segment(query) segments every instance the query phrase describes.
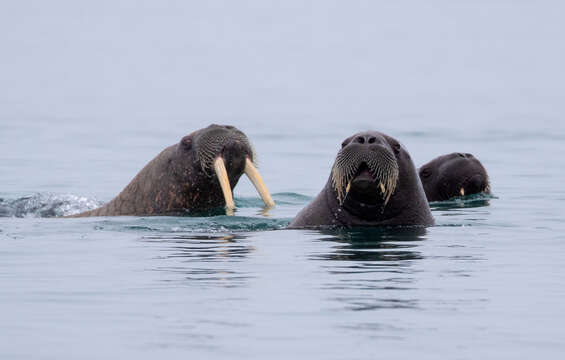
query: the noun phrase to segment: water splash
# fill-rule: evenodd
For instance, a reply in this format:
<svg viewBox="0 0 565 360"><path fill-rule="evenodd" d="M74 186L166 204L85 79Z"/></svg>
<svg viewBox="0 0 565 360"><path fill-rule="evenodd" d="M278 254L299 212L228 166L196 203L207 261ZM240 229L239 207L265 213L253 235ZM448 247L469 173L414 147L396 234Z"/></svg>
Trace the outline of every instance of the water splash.
<svg viewBox="0 0 565 360"><path fill-rule="evenodd" d="M22 197L14 200L0 199L0 217L56 217L74 214L94 209L102 205L102 202L92 198L70 194L37 193L32 195Z"/></svg>

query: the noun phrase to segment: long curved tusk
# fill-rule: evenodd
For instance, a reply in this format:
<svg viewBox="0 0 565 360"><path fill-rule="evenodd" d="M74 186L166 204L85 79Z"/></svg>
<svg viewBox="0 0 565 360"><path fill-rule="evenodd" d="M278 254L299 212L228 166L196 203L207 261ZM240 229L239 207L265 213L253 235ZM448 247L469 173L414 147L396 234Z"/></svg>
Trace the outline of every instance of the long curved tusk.
<svg viewBox="0 0 565 360"><path fill-rule="evenodd" d="M226 204L226 209L231 210L235 209L235 206L227 172L223 158L220 155L214 162L214 169L219 180Z"/></svg>
<svg viewBox="0 0 565 360"><path fill-rule="evenodd" d="M253 184L267 207L274 207L275 204L271 197L269 192L266 187L258 171L253 164L251 160L248 157L246 160L246 164L244 172Z"/></svg>

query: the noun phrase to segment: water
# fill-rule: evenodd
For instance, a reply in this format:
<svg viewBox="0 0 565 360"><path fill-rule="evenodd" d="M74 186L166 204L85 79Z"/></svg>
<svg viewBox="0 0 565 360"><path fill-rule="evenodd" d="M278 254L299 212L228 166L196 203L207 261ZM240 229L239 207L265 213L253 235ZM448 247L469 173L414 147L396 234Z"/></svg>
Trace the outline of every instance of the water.
<svg viewBox="0 0 565 360"><path fill-rule="evenodd" d="M557 358L564 353L565 240L563 176L565 75L561 66L565 61L563 6L557 2L393 2L204 2L96 2L88 5L55 0L48 5L36 1L0 4L0 43L2 47L0 102L0 356L7 359L194 358L433 358ZM489 170L494 197L432 204L437 225L426 229L373 229L342 231L283 230L293 216L323 187L342 139L367 128L382 131L402 141L418 166L438 155L455 151L473 153ZM245 131L257 149L261 173L278 206L266 213L250 182L242 178L235 189L237 215L193 218L141 217L62 219L45 217L84 209L111 200L154 155L186 134L214 122L232 124Z"/></svg>

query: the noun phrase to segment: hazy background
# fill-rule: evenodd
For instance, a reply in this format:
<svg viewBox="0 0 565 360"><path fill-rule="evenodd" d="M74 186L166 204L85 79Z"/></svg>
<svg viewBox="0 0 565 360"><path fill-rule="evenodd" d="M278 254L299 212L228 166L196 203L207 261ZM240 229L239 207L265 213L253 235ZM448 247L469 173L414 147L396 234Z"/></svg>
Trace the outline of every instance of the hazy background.
<svg viewBox="0 0 565 360"><path fill-rule="evenodd" d="M339 142L354 132L371 128L388 132L405 143L418 165L437 155L453 151L471 151L489 163L480 143L489 134L511 130L525 136L548 131L563 134L562 115L565 109L565 45L564 5L558 1L197 1L3 1L0 5L0 150L3 154L3 192L58 191L57 187L109 199L155 154L191 131L213 122L233 124L243 129L256 143L266 178L290 176L277 190L311 192L323 183ZM292 165L292 149L308 141L308 153L315 158L306 166ZM471 132L474 144L464 149L453 149L452 141ZM21 165L33 158L45 166L35 165L22 175ZM314 175L295 185L291 180L308 169ZM288 163L268 163L283 149ZM427 140L414 144L408 135L425 134ZM329 140L318 143L312 134L317 134ZM239 190L253 192L243 184ZM451 142L441 145L448 136Z"/></svg>
<svg viewBox="0 0 565 360"><path fill-rule="evenodd" d="M497 153L482 151L485 142L500 142L500 151L512 152L503 139L561 136L564 130L562 115L565 111L565 35L564 6L558 1L178 1L3 1L0 6L0 146L4 192L69 191L110 200L151 157L189 132L214 122L234 124L246 132L256 145L265 179L273 183L274 191L295 191L313 195L325 181L340 141L358 130L377 129L403 140L418 165L444 152L471 151L496 172ZM237 190L250 195L254 190L244 182Z"/></svg>
<svg viewBox="0 0 565 360"><path fill-rule="evenodd" d="M530 111L541 112L548 121L561 109L550 105L564 96L565 25L562 18L565 7L558 1L309 1L25 1L3 1L0 7L0 38L2 46L1 89L1 113L4 119L34 117L49 120L103 121L120 131L122 120L138 119L140 129L159 118L201 122L254 120L266 126L269 122L308 117L316 122L359 119L386 122L404 118L465 123L486 117L495 120L498 115L492 108L512 108L518 122Z"/></svg>

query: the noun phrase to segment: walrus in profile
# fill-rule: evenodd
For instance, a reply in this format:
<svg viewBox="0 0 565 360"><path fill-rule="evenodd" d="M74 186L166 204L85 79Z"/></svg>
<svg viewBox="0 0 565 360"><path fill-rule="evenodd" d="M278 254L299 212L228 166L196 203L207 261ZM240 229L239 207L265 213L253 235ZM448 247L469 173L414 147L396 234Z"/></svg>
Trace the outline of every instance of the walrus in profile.
<svg viewBox="0 0 565 360"><path fill-rule="evenodd" d="M466 153L451 153L436 158L420 167L419 174L427 199L431 202L448 200L455 197L481 193L490 194L490 184L488 175L483 165L472 154Z"/></svg>
<svg viewBox="0 0 565 360"><path fill-rule="evenodd" d="M253 147L244 133L232 126L222 126L214 124L183 137L180 142L165 149L145 166L123 190L118 196L100 208L74 215L73 217L132 215L136 216L157 215L178 215L196 213L224 206L229 214L235 208L232 191L243 172L247 175L258 191L267 207L273 207L274 203L255 165L256 157Z"/></svg>
<svg viewBox="0 0 565 360"><path fill-rule="evenodd" d="M338 153L326 185L314 200L298 213L288 226L292 228L347 227L358 226L391 226L432 225L434 221L419 178L410 156L406 150L396 139L379 132L368 131L355 134L344 141L341 149Z"/></svg>

